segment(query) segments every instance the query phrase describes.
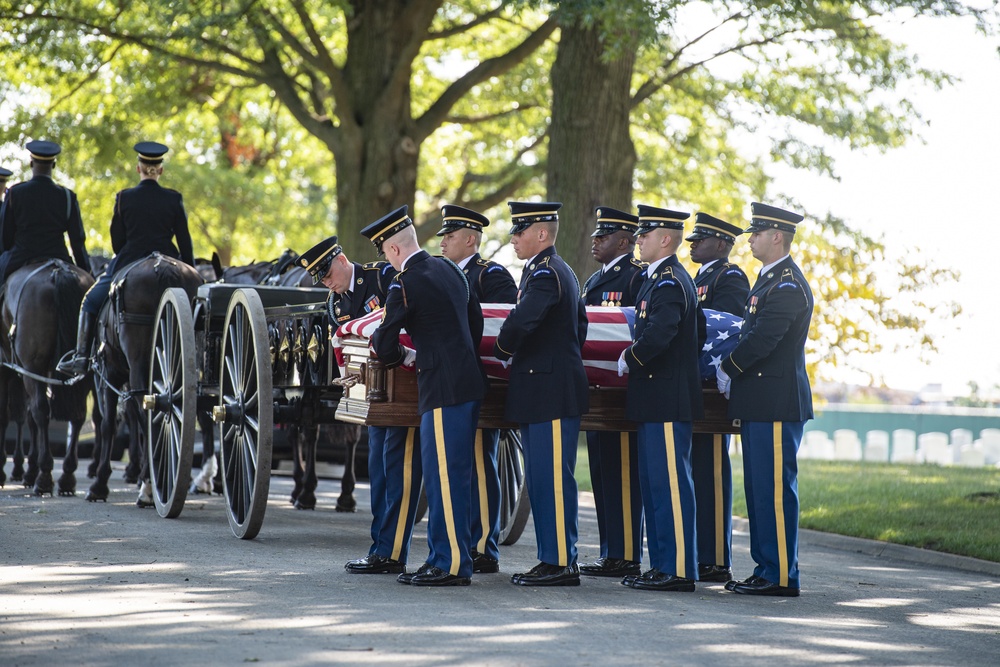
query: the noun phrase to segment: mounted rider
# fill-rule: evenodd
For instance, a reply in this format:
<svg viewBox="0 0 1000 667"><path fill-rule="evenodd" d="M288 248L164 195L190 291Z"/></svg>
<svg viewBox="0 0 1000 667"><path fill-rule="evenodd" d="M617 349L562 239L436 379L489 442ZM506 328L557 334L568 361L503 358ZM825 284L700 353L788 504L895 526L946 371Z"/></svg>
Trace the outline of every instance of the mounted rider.
<svg viewBox="0 0 1000 667"><path fill-rule="evenodd" d="M156 252L180 260L194 267L195 263L192 243L182 197L179 192L159 186L158 181L163 172L163 159L169 148L161 143L147 141L135 144L134 149L138 155L137 173L141 176L138 185L117 193L110 229L114 257L104 273L87 293L81 307L76 348L71 358L60 361L56 370L72 376L82 375L87 369L95 321L101 308L108 297L115 274L132 263Z"/></svg>
<svg viewBox="0 0 1000 667"><path fill-rule="evenodd" d="M31 179L8 188L0 214L0 283L5 282L8 276L29 262L45 259L56 258L71 262L64 237L68 237L76 263L82 269L90 272L90 261L85 246L85 236L77 197L73 191L54 182L51 177L56 157L62 150L56 142L35 140L25 145L30 154Z"/></svg>

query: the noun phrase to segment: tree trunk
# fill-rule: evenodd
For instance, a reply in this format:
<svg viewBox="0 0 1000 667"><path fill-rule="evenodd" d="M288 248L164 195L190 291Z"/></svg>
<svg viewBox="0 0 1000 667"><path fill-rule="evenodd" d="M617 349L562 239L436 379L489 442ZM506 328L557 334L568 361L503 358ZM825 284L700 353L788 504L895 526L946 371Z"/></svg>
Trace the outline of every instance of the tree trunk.
<svg viewBox="0 0 1000 667"><path fill-rule="evenodd" d="M637 47L623 48L618 60L602 62L603 45L599 31L574 25L562 27L557 56L551 72L553 101L547 174L547 195L550 200L564 203L560 211L560 230L557 243L559 253L583 281L597 268L591 254L591 234L595 225L595 209L602 205L631 211L633 173L636 157L629 131L630 92Z"/></svg>

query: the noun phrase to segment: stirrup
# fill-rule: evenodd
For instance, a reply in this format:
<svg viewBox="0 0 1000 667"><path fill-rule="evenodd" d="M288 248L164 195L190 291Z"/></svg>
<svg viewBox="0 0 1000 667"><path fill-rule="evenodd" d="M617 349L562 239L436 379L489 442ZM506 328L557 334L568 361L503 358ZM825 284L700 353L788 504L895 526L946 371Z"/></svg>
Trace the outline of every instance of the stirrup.
<svg viewBox="0 0 1000 667"><path fill-rule="evenodd" d="M56 366L56 371L71 377L79 377L84 375L88 369L90 359L86 357L78 357L75 350L69 350L60 359Z"/></svg>

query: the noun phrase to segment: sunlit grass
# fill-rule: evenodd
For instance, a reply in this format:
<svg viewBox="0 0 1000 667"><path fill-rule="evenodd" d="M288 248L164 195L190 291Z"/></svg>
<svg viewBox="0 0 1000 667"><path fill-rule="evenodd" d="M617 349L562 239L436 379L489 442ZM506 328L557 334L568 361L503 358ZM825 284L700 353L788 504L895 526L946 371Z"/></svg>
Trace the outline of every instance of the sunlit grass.
<svg viewBox="0 0 1000 667"><path fill-rule="evenodd" d="M1000 468L970 468L832 461L802 460L799 465L800 526L804 528L878 540L1000 562ZM734 514L746 516L741 459L733 456L734 494Z"/></svg>
<svg viewBox="0 0 1000 667"><path fill-rule="evenodd" d="M878 540L1000 562L1000 469L887 464L856 462L801 460L799 466L800 527L820 531ZM735 455L732 459L734 484L733 514L746 517L741 457ZM585 443L579 448L576 476L580 491L592 491Z"/></svg>

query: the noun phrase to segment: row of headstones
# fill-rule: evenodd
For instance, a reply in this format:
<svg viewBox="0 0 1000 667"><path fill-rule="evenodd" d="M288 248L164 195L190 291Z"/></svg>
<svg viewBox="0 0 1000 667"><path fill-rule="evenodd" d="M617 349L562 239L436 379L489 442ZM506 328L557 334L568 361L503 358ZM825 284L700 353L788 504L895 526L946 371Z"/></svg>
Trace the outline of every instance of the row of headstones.
<svg viewBox="0 0 1000 667"><path fill-rule="evenodd" d="M799 458L905 463L926 463L942 465L957 465L973 467L990 466L1000 466L1000 429L989 428L981 430L979 439L974 439L972 431L965 429L954 429L950 433L930 432L918 435L910 429L896 429L890 433L880 430L867 431L863 444L856 431L848 429L840 429L834 432L832 440L824 431L806 431L798 453Z"/></svg>

